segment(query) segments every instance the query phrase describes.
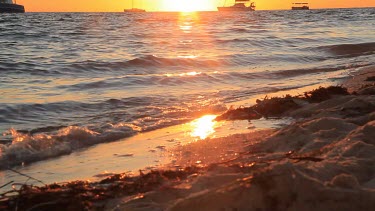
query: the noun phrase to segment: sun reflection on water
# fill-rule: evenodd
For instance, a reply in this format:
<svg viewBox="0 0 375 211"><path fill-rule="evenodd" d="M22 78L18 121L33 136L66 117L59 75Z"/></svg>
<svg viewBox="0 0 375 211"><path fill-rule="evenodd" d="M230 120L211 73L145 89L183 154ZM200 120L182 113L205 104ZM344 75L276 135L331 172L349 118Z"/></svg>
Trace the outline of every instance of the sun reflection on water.
<svg viewBox="0 0 375 211"><path fill-rule="evenodd" d="M193 71L191 72L182 73L176 74L169 74L171 73L164 74L165 76L170 77L178 76L182 77L187 76L194 76L202 74L201 72L197 72Z"/></svg>
<svg viewBox="0 0 375 211"><path fill-rule="evenodd" d="M216 118L216 115L206 115L202 117L191 122L193 129L191 133L191 136L194 137L199 137L200 139L204 139L206 138L215 132L214 127L216 125L216 121L213 120Z"/></svg>

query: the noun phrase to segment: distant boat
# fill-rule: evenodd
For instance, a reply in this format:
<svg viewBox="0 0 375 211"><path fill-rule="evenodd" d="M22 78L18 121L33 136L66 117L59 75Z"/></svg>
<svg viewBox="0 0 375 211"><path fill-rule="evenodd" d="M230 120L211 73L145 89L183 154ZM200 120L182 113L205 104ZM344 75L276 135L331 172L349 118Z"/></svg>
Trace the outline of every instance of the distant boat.
<svg viewBox="0 0 375 211"><path fill-rule="evenodd" d="M147 12L143 9L133 8L129 9L124 9L124 12Z"/></svg>
<svg viewBox="0 0 375 211"><path fill-rule="evenodd" d="M146 10L137 8L134 8L134 0L132 0L132 8L130 9L124 9L124 12L132 12L133 13L146 12Z"/></svg>
<svg viewBox="0 0 375 211"><path fill-rule="evenodd" d="M14 4L12 0L0 0L0 13L24 13L25 11L25 10L23 5L19 5L15 3Z"/></svg>
<svg viewBox="0 0 375 211"><path fill-rule="evenodd" d="M292 10L309 10L309 6L308 3L292 3L293 7L292 5Z"/></svg>
<svg viewBox="0 0 375 211"><path fill-rule="evenodd" d="M225 6L225 2L227 1L224 2L224 6L220 7L217 7L218 11L236 11L234 12L243 11L255 11L255 3L250 1L251 0L235 0L235 1L234 5L230 6ZM248 6L246 6L246 2L247 4L249 1L250 5Z"/></svg>

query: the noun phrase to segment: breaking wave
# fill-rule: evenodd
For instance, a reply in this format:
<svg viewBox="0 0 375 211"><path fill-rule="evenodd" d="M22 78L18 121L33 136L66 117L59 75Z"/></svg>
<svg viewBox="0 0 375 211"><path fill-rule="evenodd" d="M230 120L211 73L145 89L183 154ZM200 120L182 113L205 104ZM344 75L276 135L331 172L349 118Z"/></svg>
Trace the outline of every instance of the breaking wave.
<svg viewBox="0 0 375 211"><path fill-rule="evenodd" d="M332 45L324 46L317 47L316 49L322 51L327 52L336 56L343 57L355 57L365 55L370 55L375 54L375 42L369 42L369 43L349 44Z"/></svg>
<svg viewBox="0 0 375 211"><path fill-rule="evenodd" d="M136 133L137 132L125 125L114 127L114 128L103 133L99 133L83 127L71 126L62 128L52 133L41 133L31 134L19 132L11 128L8 132L12 135L13 139L12 143L10 145L0 144L0 169L2 169L16 165L19 165L23 163L29 163L71 153L75 150L78 149L96 144L117 140L121 138L128 137Z"/></svg>

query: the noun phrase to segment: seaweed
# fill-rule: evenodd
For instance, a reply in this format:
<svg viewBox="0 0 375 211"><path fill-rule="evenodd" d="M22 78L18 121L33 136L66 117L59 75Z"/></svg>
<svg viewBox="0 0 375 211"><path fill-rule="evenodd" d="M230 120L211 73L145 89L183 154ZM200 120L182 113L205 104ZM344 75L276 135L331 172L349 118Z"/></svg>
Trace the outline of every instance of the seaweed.
<svg viewBox="0 0 375 211"><path fill-rule="evenodd" d="M286 158L293 160L296 160L296 162L305 161L320 162L324 160L325 159L317 157L305 155L294 155L295 153L294 151L290 151L285 154Z"/></svg>
<svg viewBox="0 0 375 211"><path fill-rule="evenodd" d="M168 183L175 182L185 179L190 175L199 172L200 168L193 166L178 171L167 170L151 171L145 174L142 171L138 177L129 177L125 174L117 174L107 178L99 182L77 181L59 184L55 183L40 187L23 184L19 190L9 191L0 195L0 209L5 210L65 210L102 210L106 200L121 196L132 195L139 193L144 193L155 189Z"/></svg>
<svg viewBox="0 0 375 211"><path fill-rule="evenodd" d="M269 98L265 95L264 99L256 99L256 104L250 107L240 107L235 109L232 107L222 114L218 116L215 120L219 121L224 120L248 120L259 119L263 117L267 118L272 117L280 117L288 111L297 109L302 107L300 101L308 103L316 103L324 101L329 99L336 95L350 95L346 88L339 86L331 86L326 88L322 87L316 89L305 93L301 95L294 96L288 95L281 97L275 97Z"/></svg>
<svg viewBox="0 0 375 211"><path fill-rule="evenodd" d="M367 77L365 81L375 81L375 76L369 76L371 77Z"/></svg>
<svg viewBox="0 0 375 211"><path fill-rule="evenodd" d="M330 99L335 95L349 95L349 93L347 89L341 86L330 86L326 88L322 87L319 87L319 88L309 92L305 92L304 94L304 98L301 99L305 99L309 102L312 103L316 103L324 101Z"/></svg>

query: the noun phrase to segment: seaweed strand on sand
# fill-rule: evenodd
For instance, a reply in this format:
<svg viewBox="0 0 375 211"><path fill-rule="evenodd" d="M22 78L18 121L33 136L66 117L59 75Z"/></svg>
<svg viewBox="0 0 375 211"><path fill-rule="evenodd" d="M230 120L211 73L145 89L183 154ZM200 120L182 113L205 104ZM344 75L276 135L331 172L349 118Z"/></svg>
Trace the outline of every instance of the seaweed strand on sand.
<svg viewBox="0 0 375 211"><path fill-rule="evenodd" d="M0 209L7 210L95 210L101 210L104 201L112 198L148 192L168 182L171 183L181 180L192 174L197 173L201 169L194 167L187 167L181 170L174 171L170 170L165 170L151 171L145 174L143 173L136 177L130 177L125 174L117 174L107 178L99 182L76 181L60 184L55 183L40 187L23 184L20 189L0 194Z"/></svg>
<svg viewBox="0 0 375 211"><path fill-rule="evenodd" d="M246 120L259 119L263 117L279 117L288 111L294 110L300 108L307 103L316 103L324 101L329 99L336 95L349 95L348 91L345 87L339 86L330 86L326 88L323 87L307 92L302 95L293 96L289 95L282 97L275 97L269 98L266 96L263 100L257 99L256 104L250 107L240 107L235 109L231 108L227 111L216 118L217 121L226 120Z"/></svg>

